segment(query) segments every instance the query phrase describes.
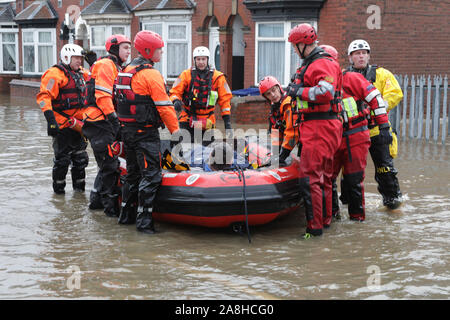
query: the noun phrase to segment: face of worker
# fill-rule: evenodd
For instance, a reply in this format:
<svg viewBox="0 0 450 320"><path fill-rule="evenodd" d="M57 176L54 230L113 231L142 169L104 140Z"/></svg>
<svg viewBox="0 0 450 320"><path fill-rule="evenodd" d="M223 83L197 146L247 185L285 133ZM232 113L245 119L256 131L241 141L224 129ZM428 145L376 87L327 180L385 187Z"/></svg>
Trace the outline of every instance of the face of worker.
<svg viewBox="0 0 450 320"><path fill-rule="evenodd" d="M281 99L281 91L278 85L274 85L273 87L268 90L264 93L264 97L265 97L270 100L271 103L278 103Z"/></svg>
<svg viewBox="0 0 450 320"><path fill-rule="evenodd" d="M204 57L198 56L200 57L195 57L195 60L194 58L196 68L200 70L205 70L207 68L208 64L208 57Z"/></svg>
<svg viewBox="0 0 450 320"><path fill-rule="evenodd" d="M119 55L120 59L124 62L127 61L128 58L131 53L131 44L129 43L121 43L119 46Z"/></svg>
<svg viewBox="0 0 450 320"><path fill-rule="evenodd" d="M362 69L366 68L369 62L370 56L369 52L366 50L358 50L353 52L352 52L350 56L350 61L356 69Z"/></svg>
<svg viewBox="0 0 450 320"><path fill-rule="evenodd" d="M161 48L159 48L155 50L153 56L151 60L154 62L159 62L161 59L163 53L163 49Z"/></svg>
<svg viewBox="0 0 450 320"><path fill-rule="evenodd" d="M70 65L69 65L71 69L75 71L79 70L81 66L83 63L83 57L81 56L72 56L71 59Z"/></svg>

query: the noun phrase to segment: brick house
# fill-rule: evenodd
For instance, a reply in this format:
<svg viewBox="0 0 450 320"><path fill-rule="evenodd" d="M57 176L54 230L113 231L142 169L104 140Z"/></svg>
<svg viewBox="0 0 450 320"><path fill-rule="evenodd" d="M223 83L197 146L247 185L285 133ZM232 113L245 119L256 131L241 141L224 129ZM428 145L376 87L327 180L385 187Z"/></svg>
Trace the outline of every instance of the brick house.
<svg viewBox="0 0 450 320"><path fill-rule="evenodd" d="M166 44L162 61L156 65L168 82L172 82L182 70L190 67L193 48L200 45L208 46L212 54L211 64L225 73L232 90L254 86L262 76L269 74L275 75L285 86L300 62L287 41L287 34L294 25L303 22L308 22L317 27L320 43L334 45L340 53L340 61L343 67L347 65L346 48L351 41L358 38L365 38L372 47L372 62L385 67L397 74L437 74L448 73L450 62L446 52L450 46L446 36L450 30L450 21L447 17L450 7L449 2L430 0L425 7L422 1L408 0L272 0L58 0L35 1L30 0L0 0L0 49L0 77L1 91L8 92L8 84L13 78L28 81L38 81L43 71L58 61L60 48L70 40L104 55L104 40L113 33L123 33L132 39L139 30L152 30L161 34ZM69 31L69 40L60 39L61 30Z"/></svg>

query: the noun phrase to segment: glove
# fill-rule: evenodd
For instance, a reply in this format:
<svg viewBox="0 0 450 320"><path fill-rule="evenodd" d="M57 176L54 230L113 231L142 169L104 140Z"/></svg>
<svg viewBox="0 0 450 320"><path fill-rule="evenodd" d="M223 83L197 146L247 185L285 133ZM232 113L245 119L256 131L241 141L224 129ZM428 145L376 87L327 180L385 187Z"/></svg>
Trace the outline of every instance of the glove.
<svg viewBox="0 0 450 320"><path fill-rule="evenodd" d="M106 120L111 124L113 130L113 134L115 138L118 136L121 128L121 126L116 113L114 111L106 116Z"/></svg>
<svg viewBox="0 0 450 320"><path fill-rule="evenodd" d="M176 112L180 112L182 109L182 102L178 99L177 99L173 102L174 106Z"/></svg>
<svg viewBox="0 0 450 320"><path fill-rule="evenodd" d="M285 161L289 156L291 152L291 150L284 148L280 148L282 149L280 154L279 156L280 164L281 162L285 163Z"/></svg>
<svg viewBox="0 0 450 320"><path fill-rule="evenodd" d="M111 145L112 152L114 155L121 156L123 157L124 149L124 143L120 141L114 141Z"/></svg>
<svg viewBox="0 0 450 320"><path fill-rule="evenodd" d="M303 85L301 84L296 84L290 83L286 89L287 95L291 96L293 98L297 98L295 97L301 96L303 89Z"/></svg>
<svg viewBox="0 0 450 320"><path fill-rule="evenodd" d="M85 61L90 65L88 66L92 66L97 59L97 55L96 52L92 51L87 51L84 56Z"/></svg>
<svg viewBox="0 0 450 320"><path fill-rule="evenodd" d="M379 144L384 144L389 145L391 144L393 139L392 135L390 131L390 127L386 127L381 129L380 128L380 132L376 139L376 143Z"/></svg>
<svg viewBox="0 0 450 320"><path fill-rule="evenodd" d="M48 110L44 112L44 115L47 121L48 127L47 125L47 130L48 136L56 137L59 131L59 127L56 121L54 114L52 110Z"/></svg>
<svg viewBox="0 0 450 320"><path fill-rule="evenodd" d="M233 139L234 135L233 134L233 130L231 124L231 119L230 115L226 115L224 116L223 117L225 129L226 135L227 140L228 139Z"/></svg>

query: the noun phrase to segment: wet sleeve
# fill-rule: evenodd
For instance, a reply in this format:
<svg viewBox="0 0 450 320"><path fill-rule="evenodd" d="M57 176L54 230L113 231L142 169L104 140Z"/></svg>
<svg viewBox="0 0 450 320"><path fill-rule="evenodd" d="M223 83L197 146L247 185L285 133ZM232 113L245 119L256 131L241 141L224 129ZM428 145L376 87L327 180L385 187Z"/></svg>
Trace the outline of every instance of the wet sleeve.
<svg viewBox="0 0 450 320"><path fill-rule="evenodd" d="M185 91L189 89L190 80L189 73L190 75L190 70L184 70L180 75L175 81L172 86L172 87L169 92L170 98L172 102L178 99L178 100L182 101L182 98Z"/></svg>
<svg viewBox="0 0 450 320"><path fill-rule="evenodd" d="M173 106L172 102L166 92L164 79L158 70L153 69L151 70L145 70L141 73L145 79L139 78L146 82L146 90L154 102L161 119L164 123L171 133L173 133L179 130L179 126L176 113Z"/></svg>
<svg viewBox="0 0 450 320"><path fill-rule="evenodd" d="M222 117L226 115L230 115L231 113L231 106L230 102L232 98L232 94L229 86L224 75L220 74L217 79L215 84L218 92L218 103L221 109L221 113Z"/></svg>
<svg viewBox="0 0 450 320"><path fill-rule="evenodd" d="M36 101L43 112L48 110L52 110L52 103L51 101L57 98L59 94L59 88L67 84L68 78L67 80L62 71L56 68L49 68L43 75L41 79L40 90L36 97Z"/></svg>
<svg viewBox="0 0 450 320"><path fill-rule="evenodd" d="M107 61L101 63L97 63L94 68L93 73L95 76L95 94L96 102L105 115L107 115L115 111L112 98L113 90L113 86L118 72L113 62L108 59L103 59Z"/></svg>
<svg viewBox="0 0 450 320"><path fill-rule="evenodd" d="M396 107L403 97L403 93L398 82L393 74L389 71L383 68L378 68L376 72L377 72L376 80L374 84L376 88L378 88L382 95L384 100L386 100L388 105L387 110L389 111Z"/></svg>
<svg viewBox="0 0 450 320"><path fill-rule="evenodd" d="M294 120L295 121L290 103L292 98L288 97L283 103L281 107L283 111L283 119L286 123L286 127L284 131L284 135L282 145L283 148L290 150L294 148L298 141L299 137L298 132L296 132L295 124Z"/></svg>

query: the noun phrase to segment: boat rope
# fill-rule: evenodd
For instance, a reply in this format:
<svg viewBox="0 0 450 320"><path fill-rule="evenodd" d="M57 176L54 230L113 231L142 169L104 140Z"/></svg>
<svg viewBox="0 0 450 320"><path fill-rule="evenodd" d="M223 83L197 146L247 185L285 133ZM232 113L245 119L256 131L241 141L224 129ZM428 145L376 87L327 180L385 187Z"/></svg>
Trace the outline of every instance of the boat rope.
<svg viewBox="0 0 450 320"><path fill-rule="evenodd" d="M248 240L250 244L251 242L251 237L248 222L248 211L247 207L246 188L246 184L244 171L242 167L240 165L236 164L236 166L238 174L239 181L244 181L243 182L243 189L244 207L245 219L247 234ZM242 176L242 180L241 179Z"/></svg>

